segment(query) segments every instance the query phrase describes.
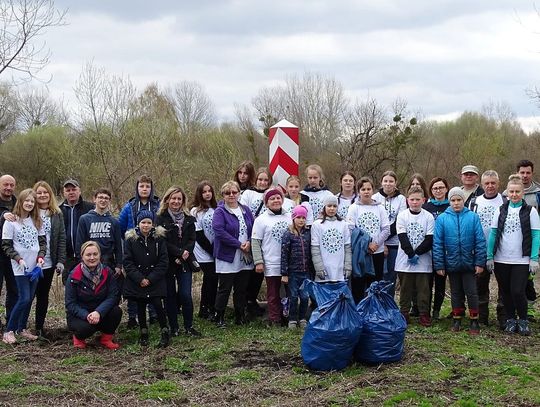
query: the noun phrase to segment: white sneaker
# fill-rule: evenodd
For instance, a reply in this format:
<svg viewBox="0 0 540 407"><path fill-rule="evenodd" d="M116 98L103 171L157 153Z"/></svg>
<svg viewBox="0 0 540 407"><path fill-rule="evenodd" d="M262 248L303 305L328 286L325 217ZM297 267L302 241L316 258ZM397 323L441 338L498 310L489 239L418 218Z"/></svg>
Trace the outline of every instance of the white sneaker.
<svg viewBox="0 0 540 407"><path fill-rule="evenodd" d="M296 329L297 327L297 321L289 321L288 324L288 328L291 329Z"/></svg>
<svg viewBox="0 0 540 407"><path fill-rule="evenodd" d="M299 325L301 329L305 329L307 325L307 321L304 319L303 319L299 321Z"/></svg>
<svg viewBox="0 0 540 407"><path fill-rule="evenodd" d="M8 331L3 334L3 342L7 344L15 344L17 341L15 335L13 331Z"/></svg>
<svg viewBox="0 0 540 407"><path fill-rule="evenodd" d="M34 341L38 339L38 336L32 334L29 330L25 329L23 329L23 330L19 332L19 335L28 340Z"/></svg>

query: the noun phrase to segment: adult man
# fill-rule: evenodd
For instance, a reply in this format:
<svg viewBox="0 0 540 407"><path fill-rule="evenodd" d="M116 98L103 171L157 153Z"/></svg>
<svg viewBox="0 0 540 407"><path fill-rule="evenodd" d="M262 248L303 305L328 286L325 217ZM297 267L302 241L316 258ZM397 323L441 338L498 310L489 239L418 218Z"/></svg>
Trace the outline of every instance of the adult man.
<svg viewBox="0 0 540 407"><path fill-rule="evenodd" d="M118 221L113 217L109 211L109 207L112 196L111 191L106 188L98 188L93 195L94 199L95 209L80 217L78 225L75 249L75 253L80 259L80 248L84 242L91 240L99 244L101 251L101 262L110 268L115 270L117 277L121 275L122 270L123 252L120 227Z"/></svg>
<svg viewBox="0 0 540 407"><path fill-rule="evenodd" d="M497 172L493 170L486 170L481 177L481 185L485 192L480 196L471 198L469 209L476 212L479 216L486 241L488 241L493 217L495 212L506 200L498 191L500 183L499 176ZM489 316L489 286L491 273L485 268L483 272L477 275L477 288L479 299L479 322L488 326ZM506 317L502 305L502 300L497 303L497 316L499 323L504 325L506 321Z"/></svg>
<svg viewBox="0 0 540 407"><path fill-rule="evenodd" d="M12 309L17 301L18 295L15 279L9 257L5 255L4 251L0 249L0 294L4 280L6 285L6 300L5 304L6 312L6 321L8 320ZM0 230L1 232L6 216L9 218L16 202L16 198L14 195L16 184L15 178L10 175L6 174L0 177Z"/></svg>
<svg viewBox="0 0 540 407"><path fill-rule="evenodd" d="M62 276L63 282L65 282L69 273L78 262L75 249L77 230L80 217L94 208L94 204L83 200L79 183L74 179L70 179L64 182L63 187L64 202L60 205L63 215L66 233L66 243L67 261Z"/></svg>
<svg viewBox="0 0 540 407"><path fill-rule="evenodd" d="M461 174L461 180L462 184L461 188L464 192L465 198L465 207L469 207L471 199L475 197L481 196L484 192L483 188L478 184L479 176L479 171L477 167L473 165L466 165L462 167Z"/></svg>

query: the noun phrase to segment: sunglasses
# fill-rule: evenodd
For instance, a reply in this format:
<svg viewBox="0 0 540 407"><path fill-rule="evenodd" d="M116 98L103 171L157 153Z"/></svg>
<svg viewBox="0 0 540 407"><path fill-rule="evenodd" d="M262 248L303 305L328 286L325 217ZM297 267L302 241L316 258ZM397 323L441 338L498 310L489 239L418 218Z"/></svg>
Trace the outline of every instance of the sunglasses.
<svg viewBox="0 0 540 407"><path fill-rule="evenodd" d="M223 195L228 196L233 195L237 195L238 193L238 191L225 191L223 194Z"/></svg>

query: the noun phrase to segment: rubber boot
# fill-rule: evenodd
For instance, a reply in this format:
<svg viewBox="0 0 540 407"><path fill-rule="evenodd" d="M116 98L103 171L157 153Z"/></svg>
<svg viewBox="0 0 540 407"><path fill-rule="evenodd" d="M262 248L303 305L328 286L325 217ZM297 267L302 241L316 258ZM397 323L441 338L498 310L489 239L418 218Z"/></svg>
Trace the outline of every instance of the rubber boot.
<svg viewBox="0 0 540 407"><path fill-rule="evenodd" d="M480 327L478 318L474 318L476 319L471 319L470 322L469 334L472 335L478 335L480 332Z"/></svg>
<svg viewBox="0 0 540 407"><path fill-rule="evenodd" d="M108 334L102 333L102 334L99 339L99 343L104 347L108 349L115 350L119 349L120 345L114 342L113 341L113 336L112 334Z"/></svg>
<svg viewBox="0 0 540 407"><path fill-rule="evenodd" d="M166 348L170 343L170 335L169 328L167 327L161 329L161 337L159 342L157 346L159 348Z"/></svg>
<svg viewBox="0 0 540 407"><path fill-rule="evenodd" d="M216 311L216 326L219 328L224 328L226 327L225 318L225 311Z"/></svg>
<svg viewBox="0 0 540 407"><path fill-rule="evenodd" d="M149 345L149 335L148 330L147 328L143 328L140 330L139 345L145 347Z"/></svg>
<svg viewBox="0 0 540 407"><path fill-rule="evenodd" d="M87 344L85 340L83 339L78 339L74 334L73 337L73 344L75 348L80 349L85 349L87 346Z"/></svg>

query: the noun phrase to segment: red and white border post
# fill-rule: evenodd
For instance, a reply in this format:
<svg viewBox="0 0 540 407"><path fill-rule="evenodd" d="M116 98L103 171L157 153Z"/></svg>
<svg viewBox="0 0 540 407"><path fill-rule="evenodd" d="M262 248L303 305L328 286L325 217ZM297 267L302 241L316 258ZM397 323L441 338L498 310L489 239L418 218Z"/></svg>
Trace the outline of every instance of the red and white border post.
<svg viewBox="0 0 540 407"><path fill-rule="evenodd" d="M291 175L298 175L299 171L299 128L286 120L282 120L270 128L269 133L269 168L273 178L274 184L280 186L285 192L286 180Z"/></svg>

